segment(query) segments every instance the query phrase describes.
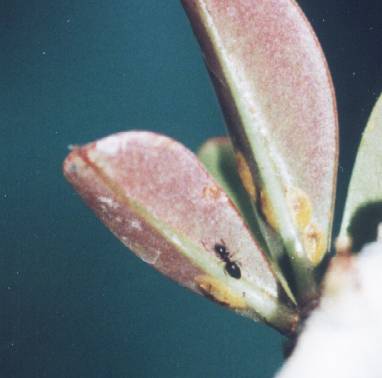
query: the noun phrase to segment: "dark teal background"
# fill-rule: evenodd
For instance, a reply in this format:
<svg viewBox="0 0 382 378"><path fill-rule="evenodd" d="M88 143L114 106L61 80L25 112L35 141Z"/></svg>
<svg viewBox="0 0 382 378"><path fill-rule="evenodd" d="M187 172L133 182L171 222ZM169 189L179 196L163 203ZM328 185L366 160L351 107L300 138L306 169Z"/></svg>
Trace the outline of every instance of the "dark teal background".
<svg viewBox="0 0 382 378"><path fill-rule="evenodd" d="M70 143L84 143L117 131L132 129L149 129L170 135L194 150L208 137L224 133L221 116L191 28L178 1L130 0L94 1L0 0L0 314L0 378L57 377L271 377L281 364L281 337L269 328L240 317L179 287L148 267L125 249L83 204L62 177L61 165ZM342 208L349 173L361 132L373 105L382 88L382 13L380 1L330 0L306 0L299 2L316 29L328 59L336 87L341 125L341 160L338 210Z"/></svg>

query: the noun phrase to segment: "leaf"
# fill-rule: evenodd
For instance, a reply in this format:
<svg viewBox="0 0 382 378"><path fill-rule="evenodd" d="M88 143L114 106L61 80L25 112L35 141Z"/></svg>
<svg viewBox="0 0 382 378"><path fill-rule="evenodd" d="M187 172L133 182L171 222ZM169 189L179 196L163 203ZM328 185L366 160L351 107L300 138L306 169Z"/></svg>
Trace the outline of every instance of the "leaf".
<svg viewBox="0 0 382 378"><path fill-rule="evenodd" d="M316 295L311 269L320 262L329 244L331 231L337 164L337 115L332 84L327 65L314 32L295 2L290 0L182 0L202 49L204 57L222 107L238 160L251 171L251 179L244 186L257 194L253 197L269 225L280 234L294 270L300 297L304 300Z"/></svg>
<svg viewBox="0 0 382 378"><path fill-rule="evenodd" d="M382 151L381 147L382 133L382 96L380 96L371 114L361 140L352 174L347 196L341 229L340 237L343 241L350 237L352 240L352 246L354 251L359 251L363 245L377 239L377 230L378 226L382 221Z"/></svg>
<svg viewBox="0 0 382 378"><path fill-rule="evenodd" d="M246 191L239 176L233 149L229 138L219 137L207 140L201 147L198 152L198 157L205 166L208 171L217 181L222 187L239 210L253 234L255 239L270 258L270 262L274 271L287 295L296 303L295 298L289 285L283 274L279 264L279 259L282 252L282 244L277 236L265 227L266 226L256 210L253 207L250 198L250 189Z"/></svg>
<svg viewBox="0 0 382 378"><path fill-rule="evenodd" d="M233 149L229 138L221 137L208 139L200 148L197 155L208 171L217 181L222 187L240 211L241 214L249 225L251 225L251 229L256 229L256 228L252 206L249 196L242 184L238 173ZM261 238L261 233L257 236Z"/></svg>
<svg viewBox="0 0 382 378"><path fill-rule="evenodd" d="M284 332L292 330L297 318L295 310L283 295L279 284L265 256L256 243L229 198L204 169L193 154L180 144L169 138L149 132L127 132L116 134L73 150L64 162L65 176L99 217L122 242L142 259L169 277L192 290L208 297L240 313L253 318L259 318ZM228 274L226 265L215 251L216 243L224 244L229 252L230 259L241 272L241 278L237 279Z"/></svg>

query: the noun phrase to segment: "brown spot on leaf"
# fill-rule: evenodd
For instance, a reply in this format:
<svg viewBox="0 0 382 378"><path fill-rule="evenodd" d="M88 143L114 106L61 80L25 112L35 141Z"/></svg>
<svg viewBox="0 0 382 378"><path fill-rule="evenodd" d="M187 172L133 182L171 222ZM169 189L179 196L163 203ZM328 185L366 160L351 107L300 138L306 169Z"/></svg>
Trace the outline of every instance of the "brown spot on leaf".
<svg viewBox="0 0 382 378"><path fill-rule="evenodd" d="M220 196L220 189L216 186L214 186L210 185L212 186L207 186L203 188L203 195L205 198L209 198L215 200L217 200Z"/></svg>

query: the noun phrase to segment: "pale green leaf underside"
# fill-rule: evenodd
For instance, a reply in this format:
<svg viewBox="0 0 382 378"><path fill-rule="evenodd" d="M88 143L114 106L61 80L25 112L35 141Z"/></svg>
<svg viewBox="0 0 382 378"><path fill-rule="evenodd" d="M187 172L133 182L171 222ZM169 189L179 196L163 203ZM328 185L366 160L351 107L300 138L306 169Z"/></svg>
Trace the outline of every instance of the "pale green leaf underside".
<svg viewBox="0 0 382 378"><path fill-rule="evenodd" d="M378 225L382 220L382 150L381 146L382 138L382 96L380 96L371 114L361 140L352 174L347 196L341 229L340 236L344 237L349 236L353 239L353 247L356 252L365 242L375 240Z"/></svg>

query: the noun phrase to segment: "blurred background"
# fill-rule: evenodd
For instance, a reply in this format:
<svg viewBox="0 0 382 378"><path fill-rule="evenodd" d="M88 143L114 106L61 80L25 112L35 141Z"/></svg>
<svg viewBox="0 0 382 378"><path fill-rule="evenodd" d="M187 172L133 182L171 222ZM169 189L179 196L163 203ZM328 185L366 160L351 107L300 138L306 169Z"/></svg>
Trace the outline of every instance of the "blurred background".
<svg viewBox="0 0 382 378"><path fill-rule="evenodd" d="M117 131L132 129L148 129L169 135L195 150L207 137L224 134L222 118L196 42L179 1L125 0L100 1L0 0L0 350L0 378L41 377L271 377L282 364L281 336L266 326L249 321L179 287L151 269L124 248L84 205L62 177L61 165L70 144L84 143ZM357 145L371 109L382 88L382 3L378 0L299 0L300 4L318 34L329 63L336 90L340 120L341 149L336 230Z"/></svg>

